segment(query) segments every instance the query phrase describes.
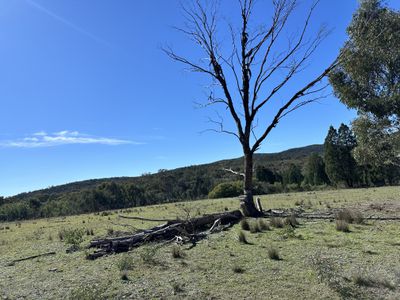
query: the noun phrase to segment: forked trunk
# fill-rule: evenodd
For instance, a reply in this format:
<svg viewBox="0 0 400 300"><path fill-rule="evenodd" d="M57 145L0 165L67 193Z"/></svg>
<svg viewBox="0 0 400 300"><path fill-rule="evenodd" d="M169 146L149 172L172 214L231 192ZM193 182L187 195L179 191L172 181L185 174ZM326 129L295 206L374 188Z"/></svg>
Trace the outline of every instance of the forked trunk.
<svg viewBox="0 0 400 300"><path fill-rule="evenodd" d="M249 217L258 217L263 214L256 208L253 198L253 152L249 152L245 153L244 160L244 195L241 201L240 206L244 216Z"/></svg>

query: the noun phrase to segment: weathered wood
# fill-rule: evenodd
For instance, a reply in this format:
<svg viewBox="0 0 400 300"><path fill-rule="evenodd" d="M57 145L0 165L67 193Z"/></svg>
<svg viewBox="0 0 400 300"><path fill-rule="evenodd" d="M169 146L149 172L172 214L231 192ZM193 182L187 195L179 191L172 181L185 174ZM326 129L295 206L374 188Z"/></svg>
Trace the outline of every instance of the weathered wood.
<svg viewBox="0 0 400 300"><path fill-rule="evenodd" d="M174 222L178 220L159 219L151 219L142 217L126 216L122 215L118 215L119 218L129 219L136 220L144 221L155 222Z"/></svg>
<svg viewBox="0 0 400 300"><path fill-rule="evenodd" d="M261 201L259 197L257 197L256 200L256 206L257 210L261 212L262 214L263 210L262 205L261 206Z"/></svg>
<svg viewBox="0 0 400 300"><path fill-rule="evenodd" d="M184 220L176 220L162 224L147 230L127 236L121 237L100 239L91 241L89 248L98 248L100 249L87 256L88 259L95 259L104 255L115 253L126 252L145 243L156 242L170 241L177 237L186 237L186 240L195 243L199 239L203 238L208 234L217 231L217 228L222 231L229 224L237 223L242 217L242 213L238 210L234 211L208 215L183 221ZM206 227L210 228L207 232L203 231Z"/></svg>
<svg viewBox="0 0 400 300"><path fill-rule="evenodd" d="M16 264L15 263L28 260L34 259L40 257L52 255L54 255L57 253L55 252L49 252L41 254L40 254L19 259L14 260L7 264L8 266L12 266Z"/></svg>

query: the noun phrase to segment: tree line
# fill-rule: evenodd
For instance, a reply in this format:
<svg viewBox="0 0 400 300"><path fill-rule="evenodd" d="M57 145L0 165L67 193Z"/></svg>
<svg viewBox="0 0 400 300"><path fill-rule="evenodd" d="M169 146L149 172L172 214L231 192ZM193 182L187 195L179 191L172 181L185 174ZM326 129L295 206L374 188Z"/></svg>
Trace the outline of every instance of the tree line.
<svg viewBox="0 0 400 300"><path fill-rule="evenodd" d="M243 194L243 187L240 176L232 174L223 170L222 165L227 163L233 165L238 172L242 171L235 159L207 165L188 167L170 171L162 170L154 174L148 174L135 178L123 178L101 182L77 183L77 187L65 188L57 187L32 193L25 194L12 198L6 198L0 197L0 220L5 221L62 216L149 205L181 201L188 201L207 198L235 197ZM268 194L284 192L318 190L338 187L342 188L367 187L400 184L400 171L398 167L384 163L371 165L366 165L355 156L359 145L353 130L342 123L338 129L330 127L323 146L323 151L311 152L322 148L318 147L312 147L290 150L276 156L275 164L271 164L271 155L264 159L259 159L254 171L254 194Z"/></svg>

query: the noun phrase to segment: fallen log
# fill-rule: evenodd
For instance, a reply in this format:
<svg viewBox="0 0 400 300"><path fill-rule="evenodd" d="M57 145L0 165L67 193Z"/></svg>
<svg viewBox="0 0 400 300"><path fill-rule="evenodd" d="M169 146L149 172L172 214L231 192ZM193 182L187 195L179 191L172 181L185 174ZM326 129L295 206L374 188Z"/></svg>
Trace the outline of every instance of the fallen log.
<svg viewBox="0 0 400 300"><path fill-rule="evenodd" d="M144 221L155 222L173 222L177 220L160 219L153 219L141 217L127 216L122 215L118 215L119 218L129 219L136 220Z"/></svg>
<svg viewBox="0 0 400 300"><path fill-rule="evenodd" d="M107 238L91 241L89 248L99 248L94 253L87 255L87 259L95 259L104 255L115 253L126 252L145 243L158 242L164 242L173 240L177 237L186 237L181 240L190 241L195 244L197 240L203 238L209 234L215 232L217 227L222 230L240 221L244 215L238 210L234 211L207 215L201 217L185 220L175 220L165 223L144 231L127 236L114 238ZM207 231L203 230L207 228L211 228Z"/></svg>
<svg viewBox="0 0 400 300"><path fill-rule="evenodd" d="M40 257L52 255L54 255L57 253L52 251L53 252L49 252L41 254L31 256L19 259L14 260L7 264L7 266L11 266L15 265L15 263L28 260L34 259Z"/></svg>

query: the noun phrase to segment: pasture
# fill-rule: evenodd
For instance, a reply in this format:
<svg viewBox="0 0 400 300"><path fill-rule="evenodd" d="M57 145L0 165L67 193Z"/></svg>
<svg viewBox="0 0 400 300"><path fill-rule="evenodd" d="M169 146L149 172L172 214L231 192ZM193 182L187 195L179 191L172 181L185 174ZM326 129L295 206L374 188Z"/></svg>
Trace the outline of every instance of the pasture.
<svg viewBox="0 0 400 300"><path fill-rule="evenodd" d="M238 199L207 200L174 203L84 215L6 223L0 223L0 299L201 299L332 299L351 298L374 299L400 299L400 221L382 220L367 220L349 225L349 232L338 231L334 220L309 220L299 219L299 227L284 226L278 229L266 219L267 226L251 232L242 229L241 224L237 224L228 230L211 235L191 249L189 244L183 246L150 244L126 253L107 256L91 261L85 258L88 251L85 247L94 237L115 236L158 225L154 222L123 219L118 215L168 219L194 217L207 213L238 209ZM260 196L264 209L300 207L307 211L325 211L336 208L345 208L360 213L364 216L400 217L400 186L379 188L293 193ZM82 240L74 239L81 249L72 253L65 253L69 247L66 235L75 231L81 233ZM10 263L15 260L53 251L57 254ZM247 243L241 243L238 238L244 234ZM255 225L256 220L249 220Z"/></svg>

